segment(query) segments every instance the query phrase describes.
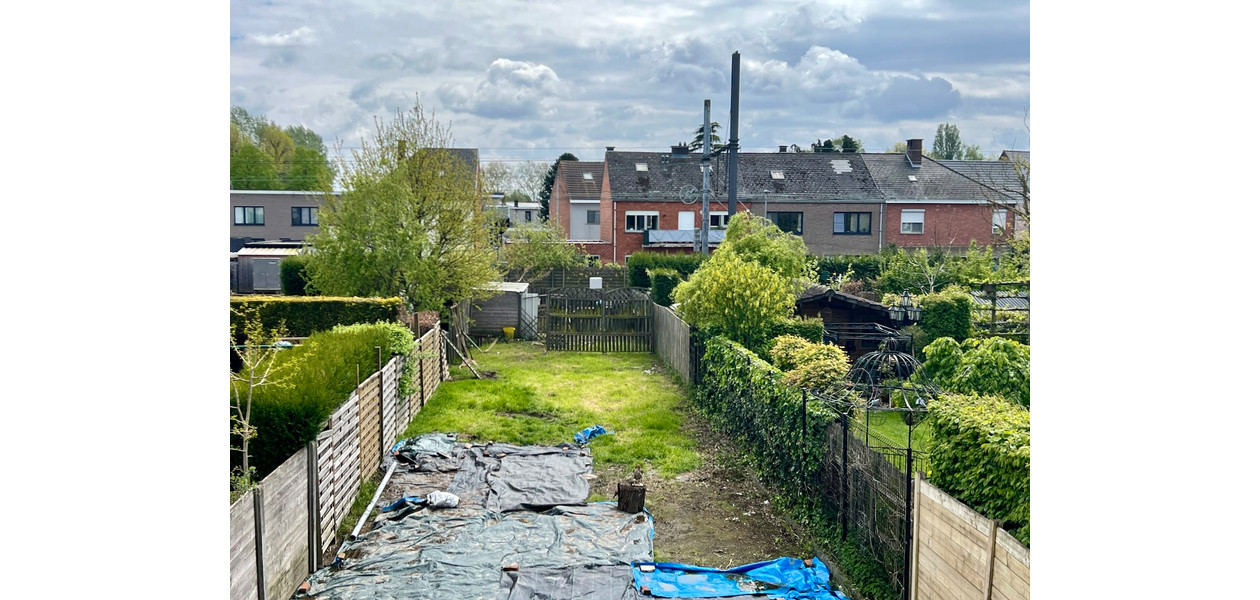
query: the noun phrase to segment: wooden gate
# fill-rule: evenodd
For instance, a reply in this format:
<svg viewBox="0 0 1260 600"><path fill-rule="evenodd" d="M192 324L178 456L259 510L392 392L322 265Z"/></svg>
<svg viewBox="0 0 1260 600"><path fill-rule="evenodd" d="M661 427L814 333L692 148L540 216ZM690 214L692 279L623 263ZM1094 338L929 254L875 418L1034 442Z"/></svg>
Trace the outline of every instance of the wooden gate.
<svg viewBox="0 0 1260 600"><path fill-rule="evenodd" d="M547 296L547 316L540 318L545 324L547 350L560 350L594 352L649 352L653 350L652 325L653 321L652 302L647 294L639 290L627 288L608 290L573 288L552 289Z"/></svg>

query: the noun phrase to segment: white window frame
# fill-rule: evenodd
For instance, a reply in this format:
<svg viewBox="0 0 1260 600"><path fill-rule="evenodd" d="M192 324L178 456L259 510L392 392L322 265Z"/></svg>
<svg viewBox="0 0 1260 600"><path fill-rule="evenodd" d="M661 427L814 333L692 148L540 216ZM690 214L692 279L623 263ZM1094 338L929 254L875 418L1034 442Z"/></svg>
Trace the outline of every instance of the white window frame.
<svg viewBox="0 0 1260 600"><path fill-rule="evenodd" d="M729 223L730 215L728 211L709 211L710 223L710 229L726 229ZM718 218L720 224L716 225L713 222L715 218Z"/></svg>
<svg viewBox="0 0 1260 600"><path fill-rule="evenodd" d="M624 214L626 221L626 232L644 232L648 227L649 219L653 220L651 223L651 229L659 229L659 211L626 211ZM632 217L643 217L642 222L643 228L631 228L632 223L630 221ZM635 226L639 226L638 219L635 219Z"/></svg>
<svg viewBox="0 0 1260 600"><path fill-rule="evenodd" d="M992 233L995 235L1000 235L1006 233L1007 214L1007 210L1003 209L993 209L992 226L993 226Z"/></svg>
<svg viewBox="0 0 1260 600"><path fill-rule="evenodd" d="M901 209L901 222L900 233L916 235L924 233L925 209ZM915 225L918 226L916 230Z"/></svg>

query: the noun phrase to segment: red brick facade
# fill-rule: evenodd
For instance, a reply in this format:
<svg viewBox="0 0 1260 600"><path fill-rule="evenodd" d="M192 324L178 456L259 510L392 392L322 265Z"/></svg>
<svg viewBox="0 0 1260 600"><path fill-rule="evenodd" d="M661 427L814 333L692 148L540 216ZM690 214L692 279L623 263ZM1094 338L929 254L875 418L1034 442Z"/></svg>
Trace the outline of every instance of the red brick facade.
<svg viewBox="0 0 1260 600"><path fill-rule="evenodd" d="M886 205L885 228L887 232L885 243L891 243L901 247L929 247L966 248L972 240L982 246L1006 244L1006 236L994 234L992 226L994 207L984 204L891 203ZM903 210L923 210L923 234L902 233L902 214ZM1009 236L1013 225L1013 212L1007 210L1005 230Z"/></svg>

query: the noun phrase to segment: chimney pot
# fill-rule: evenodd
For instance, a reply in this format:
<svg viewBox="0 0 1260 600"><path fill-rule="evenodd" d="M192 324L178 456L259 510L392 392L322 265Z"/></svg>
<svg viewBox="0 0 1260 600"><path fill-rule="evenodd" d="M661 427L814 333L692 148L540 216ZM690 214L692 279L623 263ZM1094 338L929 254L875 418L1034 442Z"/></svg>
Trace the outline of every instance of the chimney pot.
<svg viewBox="0 0 1260 600"><path fill-rule="evenodd" d="M610 152L614 151L615 146L606 146L606 151Z"/></svg>
<svg viewBox="0 0 1260 600"><path fill-rule="evenodd" d="M788 148L787 145L779 145L779 152L782 153L786 153Z"/></svg>
<svg viewBox="0 0 1260 600"><path fill-rule="evenodd" d="M922 139L907 139L906 157L909 162L911 167L918 168L922 166Z"/></svg>

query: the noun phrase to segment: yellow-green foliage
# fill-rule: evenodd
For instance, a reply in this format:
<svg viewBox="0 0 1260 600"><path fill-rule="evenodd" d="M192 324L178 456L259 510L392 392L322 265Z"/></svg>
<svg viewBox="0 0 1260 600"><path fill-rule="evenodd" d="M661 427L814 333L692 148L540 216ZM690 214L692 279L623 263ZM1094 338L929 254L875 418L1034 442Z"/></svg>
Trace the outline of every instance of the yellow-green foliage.
<svg viewBox="0 0 1260 600"><path fill-rule="evenodd" d="M759 347L765 338L767 330L773 322L790 317L795 307L795 296L789 286L790 282L769 268L755 262L743 260L738 254L718 252L689 278L675 288L674 297L679 304L678 311L682 319L693 326L713 330L747 347Z"/></svg>
<svg viewBox="0 0 1260 600"><path fill-rule="evenodd" d="M769 352L772 362L776 367L785 372L793 370L797 366L796 355L813 343L797 335L783 335L773 339Z"/></svg>
<svg viewBox="0 0 1260 600"><path fill-rule="evenodd" d="M400 298L371 298L316 296L258 296L235 296L230 299L230 305L233 310L232 323L238 330L244 325L237 313L242 309L257 309L264 328L273 329L283 324L289 335L297 337L306 337L315 332L329 330L338 325L347 325L357 323L374 323L380 321L397 321L403 303Z"/></svg>
<svg viewBox="0 0 1260 600"><path fill-rule="evenodd" d="M787 385L818 390L832 396L842 396L849 387L845 379L850 367L850 362L842 347L813 342L797 336L786 335L776 338L769 352L775 365L785 372L783 380Z"/></svg>

